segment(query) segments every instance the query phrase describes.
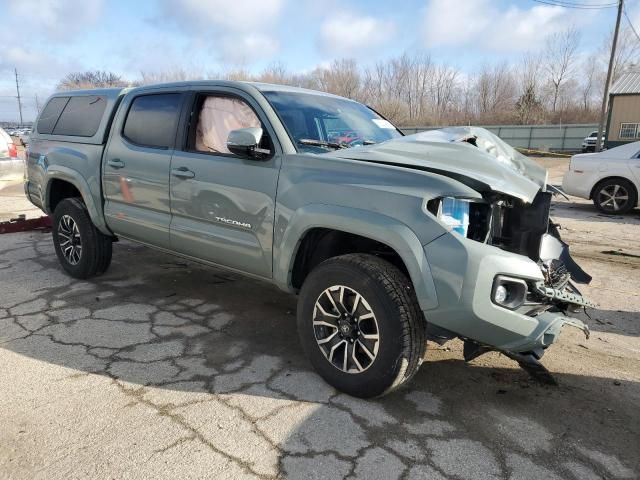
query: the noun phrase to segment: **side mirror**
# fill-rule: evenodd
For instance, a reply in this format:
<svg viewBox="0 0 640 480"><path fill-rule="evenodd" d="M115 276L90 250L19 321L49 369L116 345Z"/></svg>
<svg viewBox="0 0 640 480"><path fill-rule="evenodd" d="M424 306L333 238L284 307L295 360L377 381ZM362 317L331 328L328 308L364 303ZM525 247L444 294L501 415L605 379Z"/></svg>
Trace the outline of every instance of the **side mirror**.
<svg viewBox="0 0 640 480"><path fill-rule="evenodd" d="M257 157L271 152L268 150L257 148L263 134L262 128L256 127L249 127L230 131L226 144L229 151L235 155Z"/></svg>

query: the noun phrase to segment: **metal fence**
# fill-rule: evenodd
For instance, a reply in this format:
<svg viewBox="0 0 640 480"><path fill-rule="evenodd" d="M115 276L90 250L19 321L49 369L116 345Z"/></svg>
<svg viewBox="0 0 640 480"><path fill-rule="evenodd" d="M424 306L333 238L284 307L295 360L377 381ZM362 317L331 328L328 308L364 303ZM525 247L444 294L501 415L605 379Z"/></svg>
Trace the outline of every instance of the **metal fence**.
<svg viewBox="0 0 640 480"><path fill-rule="evenodd" d="M598 129L598 124L569 124L565 125L496 125L482 126L498 136L513 147L544 151L577 151L581 149L582 141L592 132ZM404 127L400 129L406 134L411 134L423 131L437 129L442 127Z"/></svg>

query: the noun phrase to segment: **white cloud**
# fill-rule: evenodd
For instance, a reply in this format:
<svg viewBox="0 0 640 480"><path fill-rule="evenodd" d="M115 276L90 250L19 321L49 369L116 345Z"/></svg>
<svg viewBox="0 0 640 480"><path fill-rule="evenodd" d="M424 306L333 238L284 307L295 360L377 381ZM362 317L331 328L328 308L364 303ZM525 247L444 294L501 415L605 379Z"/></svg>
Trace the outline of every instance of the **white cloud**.
<svg viewBox="0 0 640 480"><path fill-rule="evenodd" d="M222 26L229 30L244 31L258 28L278 16L283 6L283 0L238 0L234 1L226 0L167 0L164 7L173 15L180 17L191 25L196 24L203 26Z"/></svg>
<svg viewBox="0 0 640 480"><path fill-rule="evenodd" d="M234 62L248 62L270 56L278 50L278 40L269 34L274 24L281 14L285 0L164 0L163 19L173 20L179 27L184 35L205 43L224 60Z"/></svg>
<svg viewBox="0 0 640 480"><path fill-rule="evenodd" d="M393 36L395 29L393 22L379 19L369 16L356 15L348 13L343 13L330 16L322 25L320 32L320 46L325 53L342 57L352 55L384 44Z"/></svg>
<svg viewBox="0 0 640 480"><path fill-rule="evenodd" d="M99 19L103 11L104 0L20 0L18 1L7 2L7 10L3 30L12 25L18 25L21 34L27 32L34 32L58 41L68 41L76 34L85 29Z"/></svg>
<svg viewBox="0 0 640 480"><path fill-rule="evenodd" d="M542 47L546 36L563 30L572 25L585 25L592 21L596 15L596 11L567 9L559 6L541 5L534 5L529 8L521 8L512 5L505 8L499 2L492 0L431 0L424 10L423 35L424 42L427 47L451 46L456 47L476 47L498 51L514 51L535 50Z"/></svg>

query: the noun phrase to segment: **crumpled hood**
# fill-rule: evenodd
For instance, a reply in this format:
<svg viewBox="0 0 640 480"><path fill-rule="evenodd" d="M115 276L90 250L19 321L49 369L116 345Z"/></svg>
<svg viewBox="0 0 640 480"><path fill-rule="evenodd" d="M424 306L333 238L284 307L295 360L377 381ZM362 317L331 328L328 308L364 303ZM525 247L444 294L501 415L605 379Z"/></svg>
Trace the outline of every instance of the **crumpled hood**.
<svg viewBox="0 0 640 480"><path fill-rule="evenodd" d="M339 150L325 154L341 158L388 164L429 171L453 178L481 192L491 190L513 196L527 202L532 202L538 191L546 189L547 171L511 147L498 137L485 129L477 127L450 127L397 138L375 145Z"/></svg>

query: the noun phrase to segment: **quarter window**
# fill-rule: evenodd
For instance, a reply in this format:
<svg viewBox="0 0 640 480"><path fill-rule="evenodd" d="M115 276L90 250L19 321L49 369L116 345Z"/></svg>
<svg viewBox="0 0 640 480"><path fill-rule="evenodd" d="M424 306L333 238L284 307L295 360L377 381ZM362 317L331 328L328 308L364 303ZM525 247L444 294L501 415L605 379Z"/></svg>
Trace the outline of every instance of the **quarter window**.
<svg viewBox="0 0 640 480"><path fill-rule="evenodd" d="M223 96L205 96L202 100L198 115L198 119L195 132L195 140L193 144L196 151L213 153L230 154L226 144L229 133L236 129L252 127L261 127L260 119L249 105L239 98Z"/></svg>
<svg viewBox="0 0 640 480"><path fill-rule="evenodd" d="M66 96L67 97L54 97L49 101L41 113L37 123L37 131L42 134L51 134L59 118L61 113L69 101L70 97Z"/></svg>
<svg viewBox="0 0 640 480"><path fill-rule="evenodd" d="M126 119L123 131L123 136L134 144L156 148L169 148L173 146L178 121L182 95L178 93L154 94L138 96L133 100Z"/></svg>
<svg viewBox="0 0 640 480"><path fill-rule="evenodd" d="M619 138L624 139L634 139L640 137L640 130L638 127L639 123L621 123L620 133Z"/></svg>
<svg viewBox="0 0 640 480"><path fill-rule="evenodd" d="M106 101L104 97L92 95L90 96L74 96L70 98L58 120L53 130L52 134L84 137L91 137L95 135L100 125L106 106Z"/></svg>

